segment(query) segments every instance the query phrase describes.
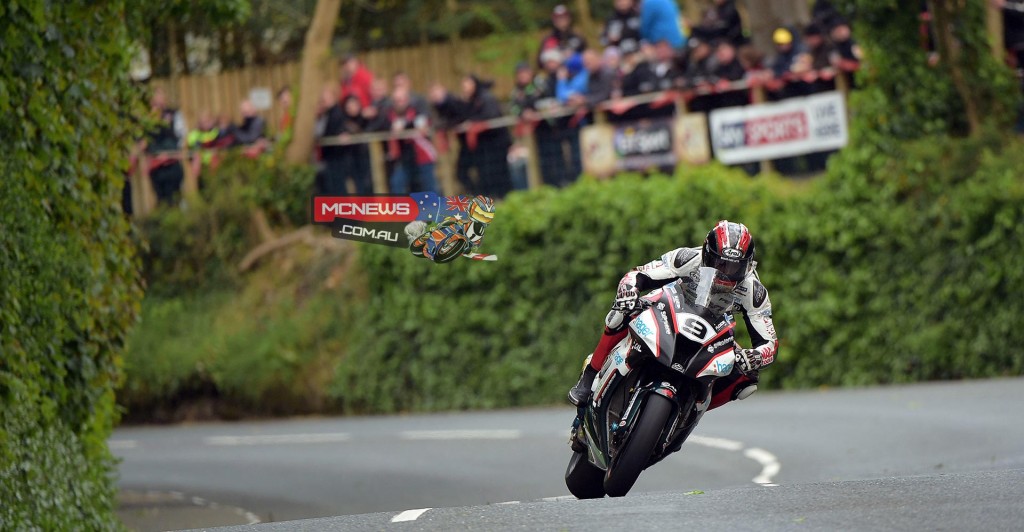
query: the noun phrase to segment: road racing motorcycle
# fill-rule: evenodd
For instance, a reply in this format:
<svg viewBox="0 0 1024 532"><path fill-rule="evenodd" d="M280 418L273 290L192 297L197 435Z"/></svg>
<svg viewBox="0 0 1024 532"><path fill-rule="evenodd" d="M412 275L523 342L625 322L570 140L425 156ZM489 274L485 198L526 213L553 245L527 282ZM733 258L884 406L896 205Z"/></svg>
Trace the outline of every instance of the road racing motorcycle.
<svg viewBox="0 0 1024 532"><path fill-rule="evenodd" d="M678 280L652 292L639 300L640 313L630 321L627 336L613 348L593 383L591 398L581 403L569 437L573 452L565 474L566 486L579 499L624 496L632 488L642 471L679 449L711 404L713 381L732 373L734 366L734 322L730 315L716 315L707 308L715 272L713 268L702 268L693 305L685 300L685 286Z"/></svg>

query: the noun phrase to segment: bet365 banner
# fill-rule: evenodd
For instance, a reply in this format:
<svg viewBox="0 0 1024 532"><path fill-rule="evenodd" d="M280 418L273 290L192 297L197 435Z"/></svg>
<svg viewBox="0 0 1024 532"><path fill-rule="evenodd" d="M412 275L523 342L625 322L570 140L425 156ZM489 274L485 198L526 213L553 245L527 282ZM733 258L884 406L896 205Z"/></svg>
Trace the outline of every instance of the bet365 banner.
<svg viewBox="0 0 1024 532"><path fill-rule="evenodd" d="M805 97L793 98L776 103L714 109L709 116L712 144L716 158L724 164L746 163L838 149L848 144L848 132L845 101L841 93L833 91Z"/></svg>
<svg viewBox="0 0 1024 532"><path fill-rule="evenodd" d="M441 196L434 192L421 192L408 195L334 196L315 196L312 201L312 216L314 224L330 226L334 237L344 239L410 249L414 256L426 258L438 263L451 261L460 256L476 260L496 260L495 256L478 252L486 229L493 219L495 208L493 199L483 196Z"/></svg>

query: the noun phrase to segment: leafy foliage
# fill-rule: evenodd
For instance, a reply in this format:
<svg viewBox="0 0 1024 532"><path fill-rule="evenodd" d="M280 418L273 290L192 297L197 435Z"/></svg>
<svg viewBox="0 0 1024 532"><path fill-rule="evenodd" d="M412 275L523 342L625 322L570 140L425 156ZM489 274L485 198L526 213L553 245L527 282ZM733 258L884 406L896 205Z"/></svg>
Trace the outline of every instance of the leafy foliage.
<svg viewBox="0 0 1024 532"><path fill-rule="evenodd" d="M903 159L890 158L873 146L853 147L834 161L828 176L799 192L770 180L749 181L739 173L713 166L686 170L676 179L623 177L610 182L585 182L560 192L546 190L514 195L501 205L484 245L502 259L495 263L460 261L442 266L415 260L389 248L364 247L361 258L371 296L353 324L353 343L339 363L334 393L345 412L471 408L558 402L597 339L618 279L627 270L680 245L696 245L719 217L747 222L757 239L761 277L771 292L782 343L779 360L761 376L767 386L847 385L1022 374L1024 362L1009 349L1024 338L1012 327L1024 304L1007 296L1024 289L1024 276L1014 262L1024 249L1020 225L1024 190L1013 173L1024 162L1018 141L1004 148L993 138L965 142L943 139L907 144Z"/></svg>
<svg viewBox="0 0 1024 532"><path fill-rule="evenodd" d="M312 193L315 174L313 167L283 165L277 155L252 159L230 152L217 170L206 175L200 196L191 200L182 208L165 208L141 222L140 238L143 249L144 277L150 282L151 294L168 295L215 287L222 289L238 286L240 280L237 270L238 261L260 241L252 229L251 214L254 208L262 209L273 224L286 227L304 224L308 219L308 199Z"/></svg>
<svg viewBox="0 0 1024 532"><path fill-rule="evenodd" d="M0 364L0 529L114 529L112 463L105 441L116 418L113 391L120 378L119 357L125 333L134 320L141 294L127 223L119 210L128 141L138 133L124 116L135 113L138 99L127 77L129 61L123 2L17 0L0 4L0 104L0 134L5 152L0 164Z"/></svg>
<svg viewBox="0 0 1024 532"><path fill-rule="evenodd" d="M968 99L977 107L983 120L1005 127L1012 119L1019 92L1010 69L996 60L990 52L986 31L984 2L957 2L939 0L928 3L931 8L954 9L953 22L945 33L951 38L953 54L947 51L945 57L937 50L934 64L930 64L929 39L921 35L920 3L883 0L844 0L836 3L853 13L857 39L865 51L866 63L857 75L861 88L852 107L857 109L854 131L876 144L890 140L911 139L936 134L967 133L969 126L965 107ZM944 29L933 22L931 26L932 43L939 43L938 34ZM959 94L954 82L958 75L965 80L965 94Z"/></svg>

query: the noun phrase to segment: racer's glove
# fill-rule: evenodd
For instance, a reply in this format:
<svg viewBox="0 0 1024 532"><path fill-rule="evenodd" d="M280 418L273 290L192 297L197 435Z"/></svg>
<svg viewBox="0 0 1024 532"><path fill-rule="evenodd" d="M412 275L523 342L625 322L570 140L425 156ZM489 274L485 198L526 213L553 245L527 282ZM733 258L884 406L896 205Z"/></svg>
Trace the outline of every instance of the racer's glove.
<svg viewBox="0 0 1024 532"><path fill-rule="evenodd" d="M734 350L736 359L735 363L736 367L742 374L747 375L756 371L762 367L762 354L755 349L745 349L737 347Z"/></svg>
<svg viewBox="0 0 1024 532"><path fill-rule="evenodd" d="M611 310L622 311L632 311L637 307L640 296L639 292L636 287L628 283L620 283L618 289L616 299Z"/></svg>

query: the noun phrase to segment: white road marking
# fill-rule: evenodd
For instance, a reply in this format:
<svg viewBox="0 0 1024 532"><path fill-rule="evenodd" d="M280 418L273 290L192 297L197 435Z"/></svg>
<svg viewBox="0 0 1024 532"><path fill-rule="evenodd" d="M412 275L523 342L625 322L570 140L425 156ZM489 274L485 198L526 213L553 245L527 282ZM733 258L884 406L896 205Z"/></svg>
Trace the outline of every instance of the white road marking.
<svg viewBox="0 0 1024 532"><path fill-rule="evenodd" d="M691 435L685 442L735 452L742 451L744 456L757 462L762 466L762 471L751 481L757 484L768 487L779 486L771 479L781 471L781 464L775 455L763 449L754 447L745 449L743 443L733 440L714 437Z"/></svg>
<svg viewBox="0 0 1024 532"><path fill-rule="evenodd" d="M744 456L759 462L762 466L762 470L760 474L752 480L753 482L765 486L777 486L772 481L772 477L776 475L781 470L781 465L775 455L765 450L758 448L749 448L744 451Z"/></svg>
<svg viewBox="0 0 1024 532"><path fill-rule="evenodd" d="M203 440L206 445L221 446L262 445L332 443L351 441L351 436L346 433L310 433L306 434L255 435L235 436L216 436L208 437Z"/></svg>
<svg viewBox="0 0 1024 532"><path fill-rule="evenodd" d="M551 502L559 502L563 501L576 500L576 497L571 495L566 496L546 497L541 499L542 501Z"/></svg>
<svg viewBox="0 0 1024 532"><path fill-rule="evenodd" d="M174 499L180 501L188 500L194 505L207 507L213 509L224 508L232 510L235 514L240 516L247 520L248 525L257 524L261 522L260 518L254 513L239 507L224 505L203 499L203 498L194 496L187 499L184 493L177 491L173 491L163 492L155 490L149 490L145 493L150 496L159 496L165 493L169 495Z"/></svg>
<svg viewBox="0 0 1024 532"><path fill-rule="evenodd" d="M137 447L138 443L136 440L108 440L108 448L112 450L119 449L133 449Z"/></svg>
<svg viewBox="0 0 1024 532"><path fill-rule="evenodd" d="M730 451L740 451L743 447L743 443L736 441L722 438L694 435L692 435L687 438L686 442Z"/></svg>
<svg viewBox="0 0 1024 532"><path fill-rule="evenodd" d="M495 504L499 505L511 505L520 504L521 502L516 500L514 501L509 501L498 503Z"/></svg>
<svg viewBox="0 0 1024 532"><path fill-rule="evenodd" d="M404 431L400 433L400 438L406 440L480 440L503 439L519 439L523 433L519 430L423 430L421 431Z"/></svg>
<svg viewBox="0 0 1024 532"><path fill-rule="evenodd" d="M407 510L400 513L393 517L391 521L392 523L410 521L414 521L420 517L424 513L432 508L423 508L421 509Z"/></svg>

